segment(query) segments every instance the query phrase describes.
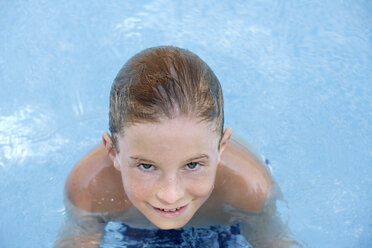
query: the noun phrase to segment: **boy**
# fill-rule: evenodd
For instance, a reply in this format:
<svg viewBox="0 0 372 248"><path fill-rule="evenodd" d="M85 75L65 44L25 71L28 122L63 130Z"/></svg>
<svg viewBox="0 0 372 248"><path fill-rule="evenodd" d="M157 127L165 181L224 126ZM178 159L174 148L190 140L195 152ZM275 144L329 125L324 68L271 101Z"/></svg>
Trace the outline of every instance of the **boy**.
<svg viewBox="0 0 372 248"><path fill-rule="evenodd" d="M275 185L262 160L238 139L232 137L232 128L223 129L223 98L220 83L209 66L196 55L186 50L174 47L158 47L144 50L130 59L119 72L112 86L110 97L110 134L105 132L102 137L103 145L97 147L81 160L71 171L66 182L66 197L67 219L60 233L60 239L56 243L56 247L68 247L72 244L95 248L99 243L107 221L121 221L134 228L145 228L176 229L184 226L229 225L240 222L244 236L255 247L289 247L292 242L285 240L286 236L284 228L275 214Z"/></svg>

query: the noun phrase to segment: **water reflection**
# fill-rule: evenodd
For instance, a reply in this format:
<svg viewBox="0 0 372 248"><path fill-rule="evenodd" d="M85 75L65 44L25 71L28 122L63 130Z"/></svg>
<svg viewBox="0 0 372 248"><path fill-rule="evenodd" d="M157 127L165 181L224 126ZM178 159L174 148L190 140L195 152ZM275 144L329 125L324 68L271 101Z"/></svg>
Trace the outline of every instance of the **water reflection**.
<svg viewBox="0 0 372 248"><path fill-rule="evenodd" d="M17 163L22 163L29 158L37 158L39 159L45 157L52 152L57 151L61 146L67 142L67 139L56 133L56 125L53 120L52 115L34 106L28 105L17 110L12 114L7 116L0 116L0 166L5 167L10 164Z"/></svg>

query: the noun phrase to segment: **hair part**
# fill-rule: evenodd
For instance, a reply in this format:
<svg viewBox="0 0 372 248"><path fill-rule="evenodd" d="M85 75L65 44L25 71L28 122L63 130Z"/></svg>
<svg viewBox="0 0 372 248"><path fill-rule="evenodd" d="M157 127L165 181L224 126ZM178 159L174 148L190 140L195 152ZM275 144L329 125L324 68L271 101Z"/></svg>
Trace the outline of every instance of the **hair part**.
<svg viewBox="0 0 372 248"><path fill-rule="evenodd" d="M110 96L109 127L113 140L116 151L119 152L118 145L118 136L124 134L124 128L136 123L159 122L164 119L173 119L179 116L186 116L212 123L215 131L222 136L224 119L223 108L223 96L221 86L216 76L207 64L195 54L187 50L171 46L165 46L146 49L132 57L121 69L115 79L112 86Z"/></svg>

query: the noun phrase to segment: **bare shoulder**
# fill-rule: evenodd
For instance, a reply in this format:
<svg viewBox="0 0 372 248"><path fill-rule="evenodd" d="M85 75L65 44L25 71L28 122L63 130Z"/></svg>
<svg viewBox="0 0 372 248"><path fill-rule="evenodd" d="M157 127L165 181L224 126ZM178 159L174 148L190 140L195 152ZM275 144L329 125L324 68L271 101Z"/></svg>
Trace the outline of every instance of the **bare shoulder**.
<svg viewBox="0 0 372 248"><path fill-rule="evenodd" d="M72 168L66 181L65 190L67 199L76 207L91 212L104 212L121 211L127 209L130 204L124 192L120 173L113 166L103 146L102 145L95 148Z"/></svg>
<svg viewBox="0 0 372 248"><path fill-rule="evenodd" d="M228 203L239 209L247 211L258 212L262 209L270 191L271 186L273 182L272 177L261 160L248 146L243 144L235 138L232 138L228 143L221 157L221 161L217 173L215 188L218 194L222 196L223 200Z"/></svg>

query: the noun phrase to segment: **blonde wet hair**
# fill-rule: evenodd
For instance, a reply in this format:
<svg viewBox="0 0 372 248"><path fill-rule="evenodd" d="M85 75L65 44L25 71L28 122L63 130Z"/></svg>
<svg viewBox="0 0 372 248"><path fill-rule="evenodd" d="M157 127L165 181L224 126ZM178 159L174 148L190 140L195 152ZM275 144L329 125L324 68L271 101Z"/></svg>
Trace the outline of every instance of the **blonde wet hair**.
<svg viewBox="0 0 372 248"><path fill-rule="evenodd" d="M109 128L114 141L115 149L118 151L117 141L118 135L124 134L124 127L132 125L136 123L153 122L159 122L164 119L172 119L182 115L196 118L201 121L206 121L212 123L215 131L222 136L224 119L223 108L223 96L221 86L217 78L209 66L195 54L187 50L171 46L164 46L146 49L135 55L127 62L119 72L114 81L111 90L110 97Z"/></svg>

